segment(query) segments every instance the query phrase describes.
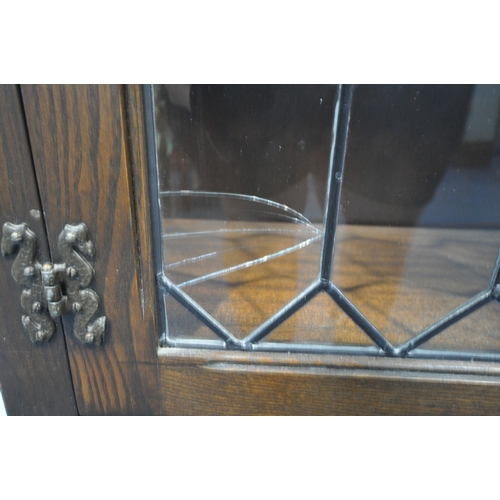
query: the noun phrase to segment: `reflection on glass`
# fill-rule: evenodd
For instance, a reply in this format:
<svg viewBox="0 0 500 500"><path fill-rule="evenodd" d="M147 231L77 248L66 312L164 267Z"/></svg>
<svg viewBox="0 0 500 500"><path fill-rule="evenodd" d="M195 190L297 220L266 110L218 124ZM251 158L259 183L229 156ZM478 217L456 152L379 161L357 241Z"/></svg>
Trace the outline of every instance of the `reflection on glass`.
<svg viewBox="0 0 500 500"><path fill-rule="evenodd" d="M446 85L422 86L418 85L382 86L358 86L354 95L341 201L341 218L346 224L338 228L332 279L394 346L406 341L481 291L488 287L500 246L500 161L497 125L500 101L500 86ZM471 343L445 343L446 334L440 343L441 348L469 349ZM481 320L476 326L475 336L488 330L492 324ZM491 342L483 348L492 349ZM500 340L495 349L500 352ZM491 106L482 105L486 99ZM494 127L483 127L488 122Z"/></svg>
<svg viewBox="0 0 500 500"><path fill-rule="evenodd" d="M321 292L282 324L275 329L265 338L265 342L310 344L317 345L368 346L372 346L373 342L339 307L326 292Z"/></svg>
<svg viewBox="0 0 500 500"><path fill-rule="evenodd" d="M500 341L498 332L500 331L500 320L499 307L498 303L490 302L483 307L462 319L422 345L422 349L427 350L440 350L467 351L472 352L483 351L496 352L500 351Z"/></svg>
<svg viewBox="0 0 500 500"><path fill-rule="evenodd" d="M155 90L158 153L160 169L160 191L163 225L164 271L167 277L238 338L245 337L311 284L317 276L328 173L334 100L337 86L201 86L180 86L158 85ZM185 326L169 327L170 338L192 335ZM177 316L176 310L167 308L167 315Z"/></svg>
<svg viewBox="0 0 500 500"><path fill-rule="evenodd" d="M337 86L310 86L156 85L155 90L156 126L163 230L164 272L167 278L238 338L243 339L318 279ZM355 87L353 98L331 280L376 328L397 348L457 307L488 287L500 246L500 144L498 130L500 85L368 85ZM265 337L264 342L327 345L374 345L369 338L324 291ZM500 343L492 333L500 307L494 301L421 346L430 349L500 351ZM167 293L168 336L172 339L215 339L219 338Z"/></svg>

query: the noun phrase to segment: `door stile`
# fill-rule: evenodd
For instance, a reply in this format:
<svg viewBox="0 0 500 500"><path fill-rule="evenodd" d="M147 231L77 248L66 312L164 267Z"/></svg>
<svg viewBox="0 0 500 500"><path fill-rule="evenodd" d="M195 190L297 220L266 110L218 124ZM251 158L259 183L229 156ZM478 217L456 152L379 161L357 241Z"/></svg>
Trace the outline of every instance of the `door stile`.
<svg viewBox="0 0 500 500"><path fill-rule="evenodd" d="M22 325L21 318L27 312L22 308L20 300L22 289L14 280L11 270L17 255L16 251L0 260L0 384L8 415L76 415L77 411L64 337L61 333L61 320L56 321L59 332L49 343L32 344ZM2 111L0 121L0 186L2 190L0 197L0 225L9 222L16 224L26 223L37 239L37 256L43 262L51 259L47 240L43 209L40 201L19 86L3 84L0 88L0 107Z"/></svg>
<svg viewBox="0 0 500 500"><path fill-rule="evenodd" d="M73 318L68 315L63 317L76 399L80 413L84 415L147 415L159 413L156 322L155 303L147 276L147 247L148 229L139 218L145 213L145 201L141 192L141 180L137 175L139 139L130 136L131 128L127 121L133 111L134 120L141 121L140 112L136 110L137 103L125 95L126 88L116 85L22 85L22 91L40 194L46 217L50 249L57 249L57 236L66 224L86 223L96 248L95 258L90 262L96 271L91 286L100 298L100 306L95 316L107 316L105 339L101 345L83 344L72 334Z"/></svg>

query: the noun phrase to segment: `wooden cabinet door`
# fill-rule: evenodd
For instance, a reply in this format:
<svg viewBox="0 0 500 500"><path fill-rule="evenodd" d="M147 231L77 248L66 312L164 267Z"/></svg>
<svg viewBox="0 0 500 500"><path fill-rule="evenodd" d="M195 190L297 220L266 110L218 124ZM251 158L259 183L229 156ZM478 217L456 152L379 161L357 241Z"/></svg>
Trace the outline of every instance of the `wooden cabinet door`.
<svg viewBox="0 0 500 500"><path fill-rule="evenodd" d="M42 347L32 345L23 336L18 310L5 328L19 320L16 336L33 358L10 357L8 371L20 370L19 363L28 363L35 376L44 372L43 364L54 366L63 365L56 377L52 376L50 393L58 401L48 400L47 412L71 414L72 390L79 415L257 414L486 414L500 412L500 370L496 363L445 360L408 359L305 353L283 353L160 347L162 328L153 251L154 232L159 230L152 217L148 167L148 136L145 123L153 114L142 87L133 85L23 85L14 92L18 108L8 113L19 115L19 133L13 138L6 129L1 134L13 143L24 135L25 148L31 147L33 169L29 176L30 149L18 163L23 163L23 183L30 181L39 208L21 204L3 215L5 220L28 221L33 208L43 213L49 250L55 254L58 236L65 224L86 223L96 248L93 287L101 301L99 314L107 317L106 337L102 345L83 345L72 334L73 318L66 314L52 342ZM24 386L17 388L1 375L8 411L19 412L13 402L16 391L35 399ZM2 167L3 191L17 175L7 159ZM20 202L29 189L22 186L11 196ZM9 308L19 308L9 294ZM2 262L4 273L8 274L9 266ZM53 384L62 384L69 395ZM23 103L26 123L21 121ZM2 305L2 314L7 315L7 308ZM54 354L49 362L47 352Z"/></svg>
<svg viewBox="0 0 500 500"><path fill-rule="evenodd" d="M64 338L61 332L61 322L57 321L59 332L50 343L39 345L32 344L23 329L21 319L24 313L20 300L22 289L15 281L11 273L12 265L17 255L16 248L2 248L7 255L0 260L0 386L8 415L77 415L77 410ZM0 223L10 222L14 224L26 223L37 236L39 258L43 261L50 260L50 253L46 234L45 217L39 195L23 108L23 102L19 86L3 84L0 88Z"/></svg>

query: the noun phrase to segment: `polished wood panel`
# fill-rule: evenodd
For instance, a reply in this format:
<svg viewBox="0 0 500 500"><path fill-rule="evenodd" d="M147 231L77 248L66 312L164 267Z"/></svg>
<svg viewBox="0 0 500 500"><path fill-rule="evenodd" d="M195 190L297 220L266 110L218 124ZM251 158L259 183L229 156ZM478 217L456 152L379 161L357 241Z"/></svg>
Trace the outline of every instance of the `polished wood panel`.
<svg viewBox="0 0 500 500"><path fill-rule="evenodd" d="M14 256L0 259L0 384L8 415L76 415L77 411L61 323L57 321L57 331L51 342L33 346L22 326L21 319L23 312L20 301L22 288L14 281L11 272ZM42 208L40 204L19 87L14 85L1 85L0 90L0 161L0 228L6 222L20 223L25 221L38 238L38 258L43 261L50 260Z"/></svg>
<svg viewBox="0 0 500 500"><path fill-rule="evenodd" d="M500 415L500 367L486 363L467 364L448 361L430 362L415 360L382 359L330 356L229 352L164 348L159 351L164 414L170 415Z"/></svg>
<svg viewBox="0 0 500 500"><path fill-rule="evenodd" d="M81 345L73 336L71 319L64 320L69 356L78 406L81 414L105 414L109 415L156 414L160 411L158 397L157 344L151 287L146 281L144 269L145 236L150 232L137 217L144 215L143 204L135 189L137 162L141 155L136 152L140 139L135 128L130 128L129 117L135 103L127 99L125 88L120 86L69 85L65 86L22 86L28 126L42 203L46 214L50 247L56 249L56 237L66 223L86 222L96 247L96 256L94 260L95 278L91 285L101 298L100 314L107 316L106 338L102 346Z"/></svg>

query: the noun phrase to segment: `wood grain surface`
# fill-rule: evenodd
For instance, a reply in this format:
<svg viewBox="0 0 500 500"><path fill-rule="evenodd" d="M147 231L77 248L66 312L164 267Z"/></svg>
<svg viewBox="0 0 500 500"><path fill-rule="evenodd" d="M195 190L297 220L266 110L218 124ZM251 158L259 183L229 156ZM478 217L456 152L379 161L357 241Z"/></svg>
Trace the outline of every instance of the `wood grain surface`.
<svg viewBox="0 0 500 500"><path fill-rule="evenodd" d="M159 350L164 414L170 415L500 415L500 378L499 367L486 363L467 364L452 362L424 362L416 360L381 359L331 356L230 352L165 348Z"/></svg>
<svg viewBox="0 0 500 500"><path fill-rule="evenodd" d="M77 412L61 321L57 321L57 330L51 342L38 345L33 345L22 327L21 318L24 312L20 302L22 287L15 282L11 274L11 269L15 255L0 258L0 384L8 415L76 415ZM0 90L0 159L0 228L5 222L20 223L25 222L37 236L38 248L38 257L42 262L50 259L43 214L39 198L19 87L14 85L1 85Z"/></svg>
<svg viewBox="0 0 500 500"><path fill-rule="evenodd" d="M77 403L80 413L86 415L146 415L159 413L157 360L156 351L158 342L155 328L151 284L146 281L144 269L148 269L144 238L148 235L148 227L142 227L144 213L144 199L138 199L134 183L142 180L135 173L146 166L136 164L142 160L137 129L130 129L128 120L132 109L137 114L135 119L140 122L140 110L135 110L133 100L126 101L126 88L117 85L21 86L42 203L46 216L50 248L55 249L58 235L66 223L86 223L96 247L96 255L94 260L95 278L91 285L101 299L100 314L107 315L106 341L100 346L81 345L73 336L71 317L64 318L64 323ZM139 185L139 194L145 190Z"/></svg>

